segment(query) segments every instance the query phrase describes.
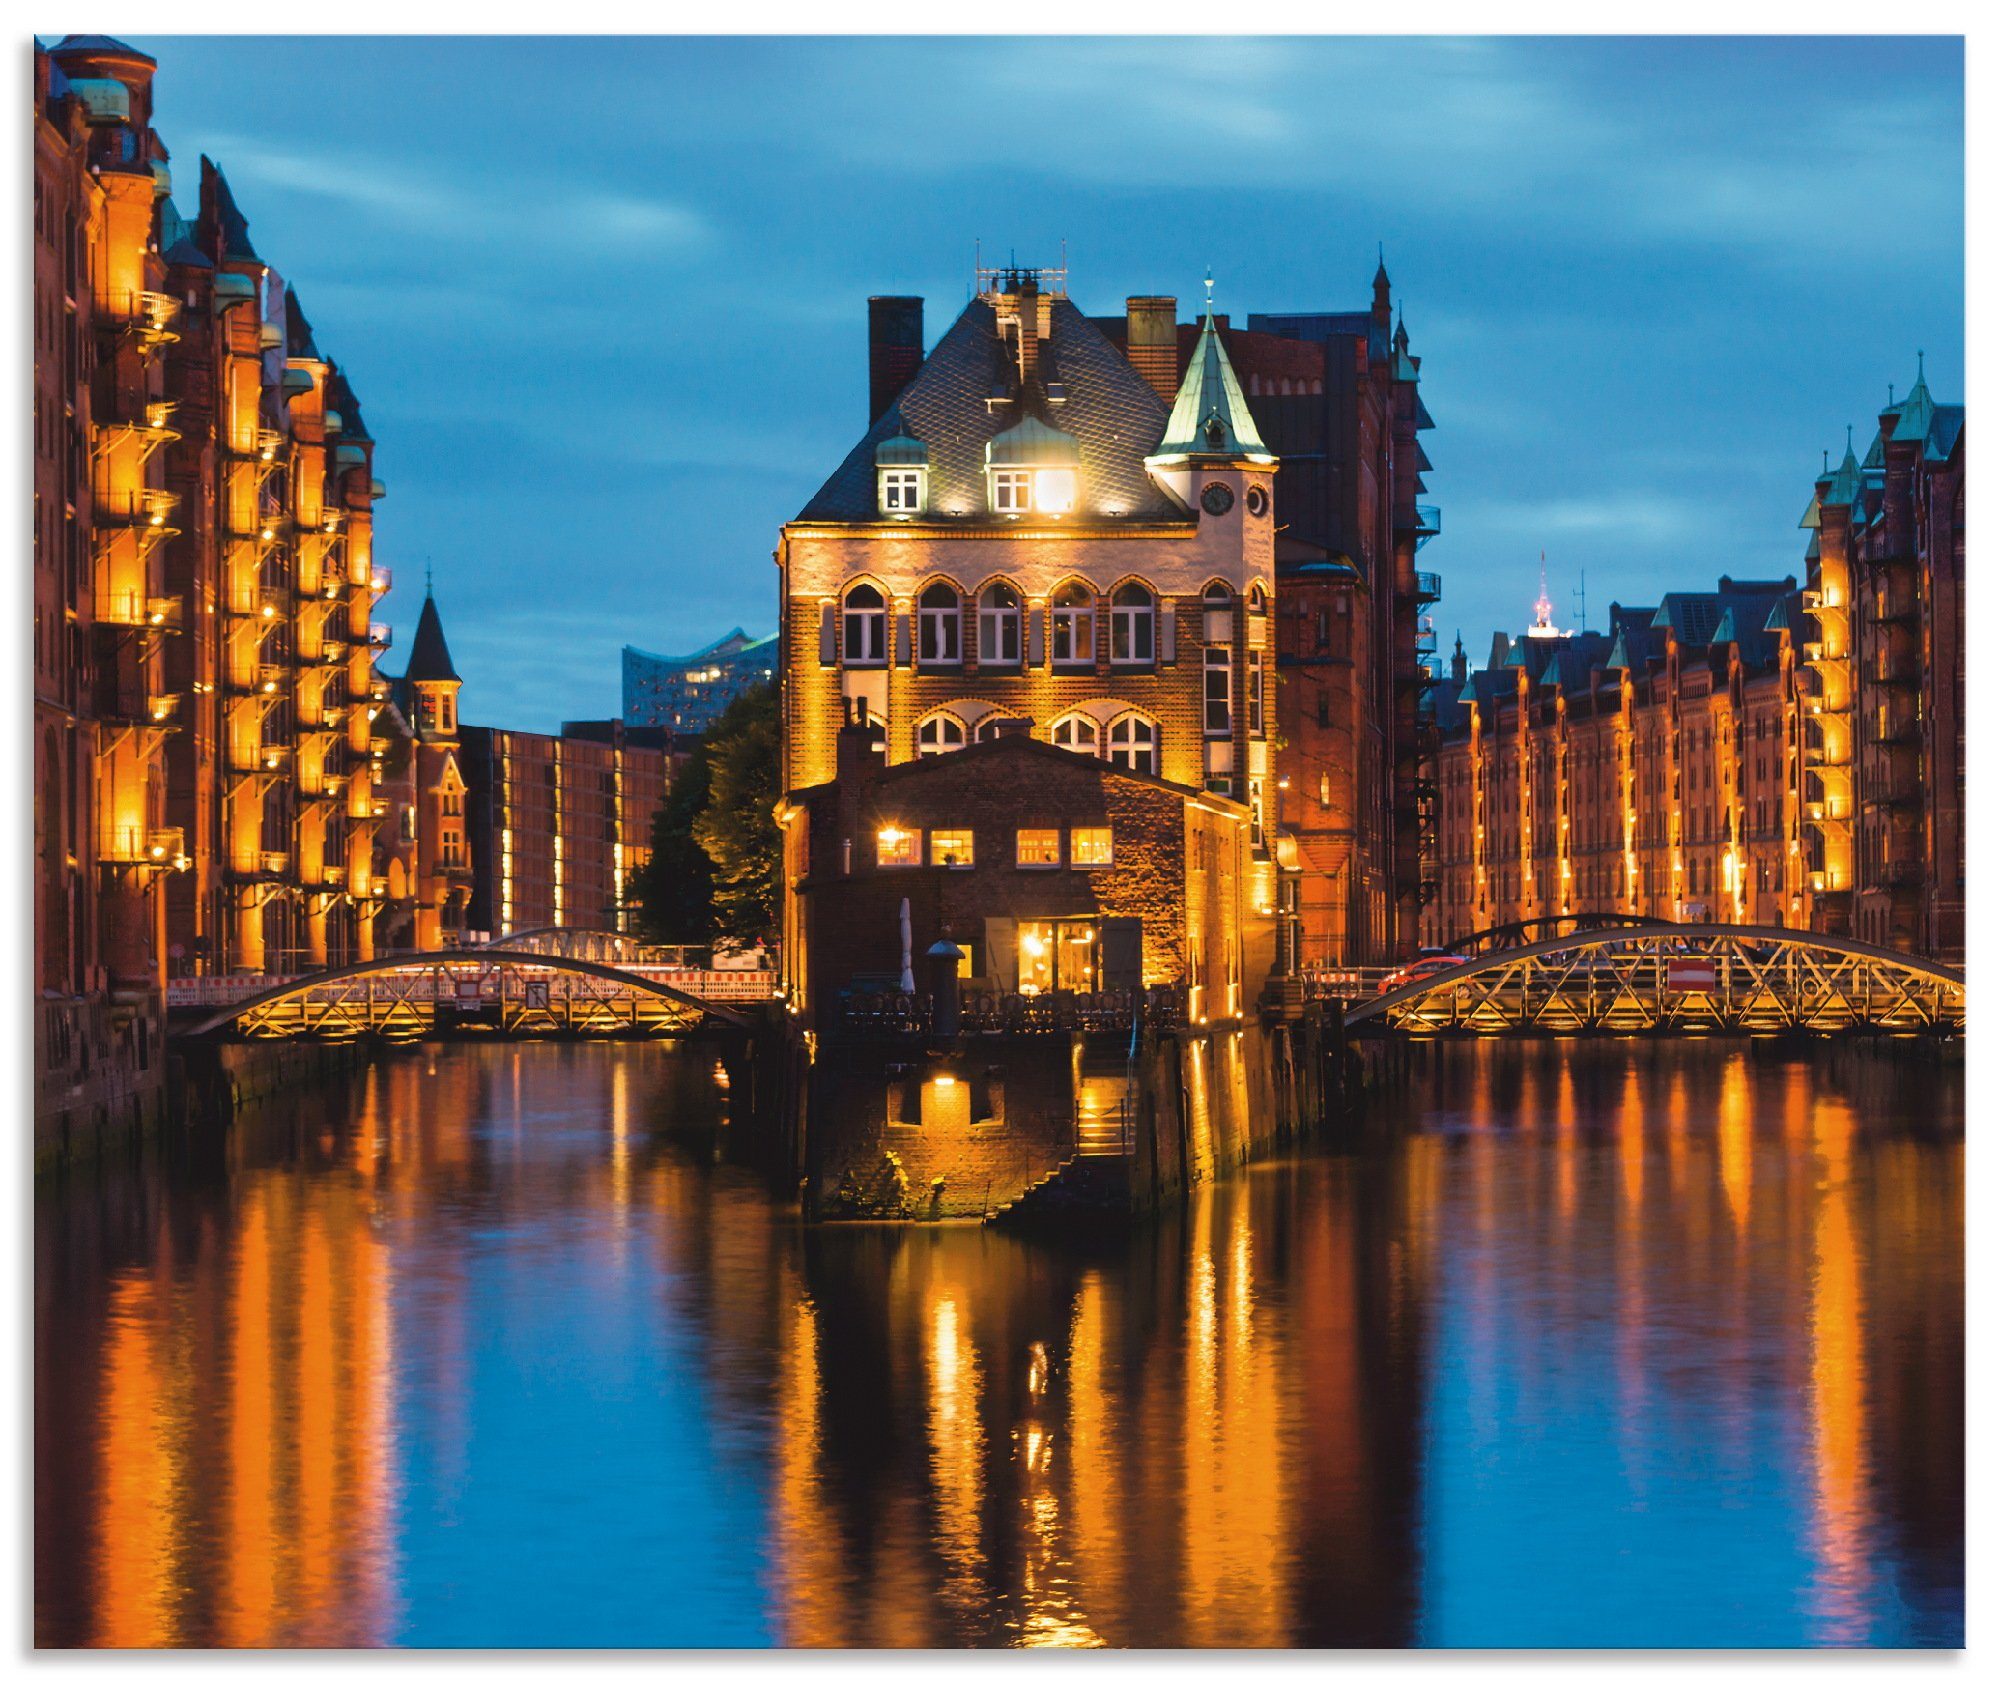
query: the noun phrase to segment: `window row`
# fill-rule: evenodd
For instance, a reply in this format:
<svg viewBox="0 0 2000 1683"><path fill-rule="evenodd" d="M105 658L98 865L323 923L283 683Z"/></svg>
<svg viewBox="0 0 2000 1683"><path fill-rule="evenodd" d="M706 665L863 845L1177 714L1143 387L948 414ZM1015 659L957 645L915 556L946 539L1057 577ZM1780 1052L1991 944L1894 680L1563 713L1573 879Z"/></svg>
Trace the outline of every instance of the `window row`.
<svg viewBox="0 0 2000 1683"><path fill-rule="evenodd" d="M945 869L971 869L976 861L975 831L970 827L908 829L892 824L879 829L876 836L876 860L879 868L915 867L925 863ZM1058 827L1028 827L1013 831L1013 856L1016 869L1061 869L1065 863L1064 830ZM1076 826L1068 829L1067 865L1076 869L1106 868L1113 863L1112 831L1106 826Z"/></svg>
<svg viewBox="0 0 2000 1683"><path fill-rule="evenodd" d="M1088 713L1071 713L1058 718L1050 727L1048 740L1058 747L1094 758L1106 758L1122 768L1153 776L1159 775L1159 728L1156 721L1135 711L1115 718L1107 729ZM954 712L942 711L925 716L916 726L915 745L919 758L957 751L968 744L967 725ZM972 730L970 740L978 743L997 739L1014 720L1004 714L988 713Z"/></svg>
<svg viewBox="0 0 2000 1683"><path fill-rule="evenodd" d="M1170 633L1163 650L1159 599L1147 585L1134 581L1117 587L1102 608L1097 594L1080 581L1069 581L1051 596L1047 617L1048 659L1057 668L1093 669L1098 657L1098 619L1101 612L1108 618L1110 661L1116 665L1149 665L1162 656L1172 658ZM851 586L840 605L838 641L823 633L822 660L852 666L883 666L889 663L890 608L883 591L870 583ZM1006 581L995 581L977 595L970 633L979 665L1019 666L1023 663L1028 617L1020 590ZM937 580L917 597L915 613L915 656L918 666L958 666L963 663L967 624L966 601L954 584ZM1210 615L1228 615L1236 599L1225 584L1209 585L1201 601ZM1263 614L1269 601L1261 584L1253 584L1244 600L1249 613ZM1227 641L1234 628L1225 620L1205 627L1208 641ZM1027 652L1035 664L1042 659L1040 648Z"/></svg>

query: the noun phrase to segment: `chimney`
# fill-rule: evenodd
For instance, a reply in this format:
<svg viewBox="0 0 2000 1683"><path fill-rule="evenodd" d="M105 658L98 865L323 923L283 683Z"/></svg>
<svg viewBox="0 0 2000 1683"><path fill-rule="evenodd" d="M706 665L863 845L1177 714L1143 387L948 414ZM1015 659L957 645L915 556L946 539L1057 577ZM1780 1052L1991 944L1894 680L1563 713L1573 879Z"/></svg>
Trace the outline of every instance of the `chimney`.
<svg viewBox="0 0 2000 1683"><path fill-rule="evenodd" d="M920 368L923 358L923 298L907 296L871 296L868 302L869 382L870 424L877 420L895 403Z"/></svg>
<svg viewBox="0 0 2000 1683"><path fill-rule="evenodd" d="M1037 377L1040 333L1040 299L1038 283L1031 275L1020 280L1016 294L1015 317L1018 357L1022 388L1026 388Z"/></svg>
<svg viewBox="0 0 2000 1683"><path fill-rule="evenodd" d="M1127 299L1126 349L1129 362L1163 400L1171 405L1177 394L1179 382L1176 315L1177 301L1173 296L1134 296Z"/></svg>
<svg viewBox="0 0 2000 1683"><path fill-rule="evenodd" d="M871 776L881 766L884 743L884 730L880 721L869 717L866 698L856 697L836 737L836 782L850 787Z"/></svg>

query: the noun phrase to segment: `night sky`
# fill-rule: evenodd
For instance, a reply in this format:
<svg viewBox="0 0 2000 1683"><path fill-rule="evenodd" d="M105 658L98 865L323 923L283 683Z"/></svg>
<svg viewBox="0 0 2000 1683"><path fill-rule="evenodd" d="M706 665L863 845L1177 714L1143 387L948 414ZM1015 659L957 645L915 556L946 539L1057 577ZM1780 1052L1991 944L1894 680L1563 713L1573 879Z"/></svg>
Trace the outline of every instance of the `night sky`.
<svg viewBox="0 0 2000 1683"><path fill-rule="evenodd" d="M1559 619L1572 624L1580 572L1596 626L1612 600L1802 569L1799 517L1822 457L1912 381L1920 347L1938 400L1963 398L1963 53L1957 40L506 40L133 37L161 62L156 115L190 216L203 151L224 166L260 253L297 288L324 351L346 367L378 445L378 541L400 669L431 565L470 721L533 728L617 712L620 644L681 653L730 629L775 626L775 536L866 427L865 300L870 293L923 293L932 343L967 300L975 254L1053 265L1067 240L1071 295L1090 313L1118 313L1128 292L1177 293L1187 320L1212 265L1218 311L1362 309L1381 241L1438 430L1424 437L1445 532L1423 554L1443 576L1442 642L1526 624L1544 548Z"/></svg>

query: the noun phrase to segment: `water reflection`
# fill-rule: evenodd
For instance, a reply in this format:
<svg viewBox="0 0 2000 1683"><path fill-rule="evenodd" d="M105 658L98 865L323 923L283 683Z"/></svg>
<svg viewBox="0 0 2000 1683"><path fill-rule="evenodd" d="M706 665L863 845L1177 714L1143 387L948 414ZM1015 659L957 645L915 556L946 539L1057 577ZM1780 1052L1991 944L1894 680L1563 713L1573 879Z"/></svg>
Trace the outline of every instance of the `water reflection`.
<svg viewBox="0 0 2000 1683"><path fill-rule="evenodd" d="M1955 1068L1835 1049L1806 1062L1734 1048L1473 1046L1419 1056L1416 1125L1366 1149L1258 1167L1131 1239L1079 1247L962 1228L799 1228L751 1177L717 1161L709 1060L669 1048L528 1047L399 1056L232 1143L222 1166L147 1164L48 1194L37 1215L37 1632L43 1644L855 1644L1955 1643L1962 1632L1962 1163Z"/></svg>

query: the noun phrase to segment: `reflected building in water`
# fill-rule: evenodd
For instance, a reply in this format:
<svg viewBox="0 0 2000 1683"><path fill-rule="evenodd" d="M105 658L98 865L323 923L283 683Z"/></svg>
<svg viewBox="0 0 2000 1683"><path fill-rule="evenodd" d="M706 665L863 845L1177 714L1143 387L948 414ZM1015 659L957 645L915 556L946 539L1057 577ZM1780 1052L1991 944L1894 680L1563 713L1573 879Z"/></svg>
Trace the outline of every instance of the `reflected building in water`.
<svg viewBox="0 0 2000 1683"><path fill-rule="evenodd" d="M1840 1049L1822 1067L1744 1049L1486 1045L1435 1049L1415 1072L1423 1125L1349 1154L1259 1167L1137 1234L1093 1251L964 1226L804 1228L718 1152L713 1061L693 1048L530 1047L406 1055L265 1130L238 1133L226 1166L77 1185L37 1220L37 1639L46 1645L762 1641L813 1646L1948 1642L1962 1629L1962 1156L1956 1071Z"/></svg>

